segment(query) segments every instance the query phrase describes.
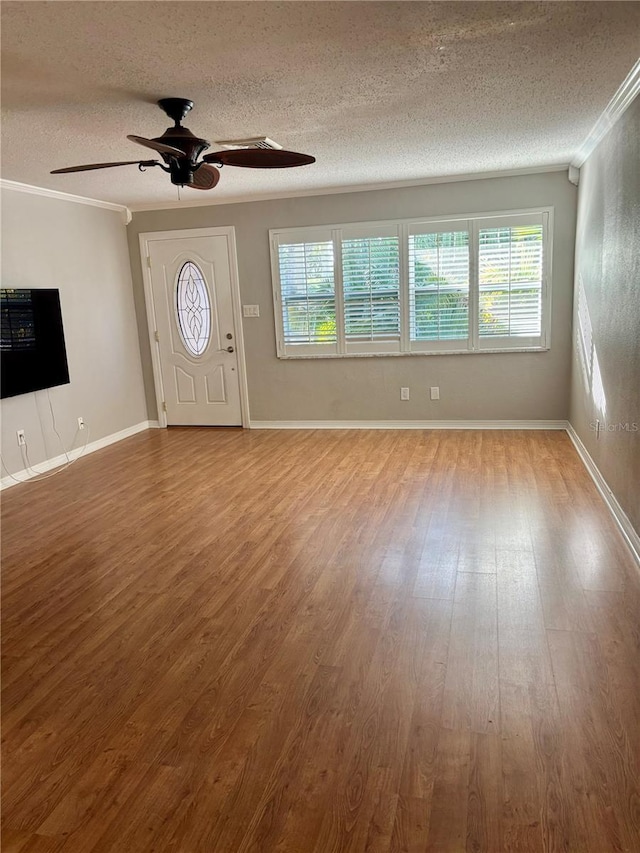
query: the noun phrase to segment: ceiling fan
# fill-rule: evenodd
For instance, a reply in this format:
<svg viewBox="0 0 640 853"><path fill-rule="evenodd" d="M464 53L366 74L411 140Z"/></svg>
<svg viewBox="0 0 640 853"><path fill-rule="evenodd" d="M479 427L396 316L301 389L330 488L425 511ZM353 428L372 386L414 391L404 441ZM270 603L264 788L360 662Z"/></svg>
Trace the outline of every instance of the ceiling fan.
<svg viewBox="0 0 640 853"><path fill-rule="evenodd" d="M163 162L156 159L89 164L53 170L50 174L57 174L101 169L127 165L137 165L142 172L149 167L158 166L170 175L172 184L202 190L213 189L219 181L221 168L225 165L259 169L284 168L306 165L315 162L314 156L279 149L259 148L238 148L234 150L224 150L202 155L211 144L207 140L197 137L181 123L194 105L192 101L181 98L165 98L156 102L174 122L174 126L167 129L160 137L150 139L128 134L127 139L161 153Z"/></svg>

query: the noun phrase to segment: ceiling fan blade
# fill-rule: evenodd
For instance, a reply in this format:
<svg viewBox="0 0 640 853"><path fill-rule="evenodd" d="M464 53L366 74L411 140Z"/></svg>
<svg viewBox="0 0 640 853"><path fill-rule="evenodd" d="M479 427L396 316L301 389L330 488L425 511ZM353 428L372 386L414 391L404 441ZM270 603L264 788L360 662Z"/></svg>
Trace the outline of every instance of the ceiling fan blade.
<svg viewBox="0 0 640 853"><path fill-rule="evenodd" d="M134 142L162 153L182 157L184 156L184 152L179 149L152 139L149 139L135 135L127 135L127 139Z"/></svg>
<svg viewBox="0 0 640 853"><path fill-rule="evenodd" d="M64 168L51 171L50 174L57 174L93 170L108 168L127 165L134 165L151 166L156 165L157 161L156 160L146 161L134 160L136 161L125 161L104 163L90 164Z"/></svg>
<svg viewBox="0 0 640 853"><path fill-rule="evenodd" d="M260 169L283 168L300 166L315 163L315 157L305 154L278 149L274 150L261 148L244 148L246 149L225 150L208 154L203 157L204 162L217 162L225 165Z"/></svg>
<svg viewBox="0 0 640 853"><path fill-rule="evenodd" d="M220 170L208 164L201 164L198 169L194 172L192 184L184 185L199 190L209 190L214 188L220 180Z"/></svg>

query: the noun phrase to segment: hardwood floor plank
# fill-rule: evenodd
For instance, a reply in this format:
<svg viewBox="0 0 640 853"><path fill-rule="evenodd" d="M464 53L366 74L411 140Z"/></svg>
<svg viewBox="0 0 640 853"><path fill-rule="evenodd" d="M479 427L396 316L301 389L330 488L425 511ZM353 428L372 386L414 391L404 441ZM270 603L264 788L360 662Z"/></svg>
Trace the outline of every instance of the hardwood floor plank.
<svg viewBox="0 0 640 853"><path fill-rule="evenodd" d="M597 636L574 632L550 632L550 646L556 674L556 683L565 732L572 760L567 772L580 794L576 803L586 829L585 849L632 849L640 836L640 758L638 754L636 733L629 737L620 709L619 693L614 687Z"/></svg>
<svg viewBox="0 0 640 853"><path fill-rule="evenodd" d="M500 812L502 850L540 850L542 839L540 829L541 797L528 686L500 679L501 725L502 742L501 747L502 802Z"/></svg>
<svg viewBox="0 0 640 853"><path fill-rule="evenodd" d="M388 851L392 839L397 803L397 793L405 772L426 772L430 754L424 754L420 748L425 746L423 732L418 735L420 742L416 743L416 711L418 707L424 712L427 697L435 698L434 679L442 690L443 680L442 675L450 627L451 603L443 601L418 600L409 598L404 601L403 627L399 641L399 650L393 669L393 676L380 707L379 734L376 744L375 766L385 770L380 775L380 788L368 821L369 827L363 849ZM429 709L436 722L440 706L439 702ZM413 767L407 767L407 759L412 749ZM355 843L352 849L359 850L362 845Z"/></svg>
<svg viewBox="0 0 640 853"><path fill-rule="evenodd" d="M459 556L458 548L440 550L437 546L430 543L423 548L413 589L413 593L415 597L453 600L454 596Z"/></svg>
<svg viewBox="0 0 640 853"><path fill-rule="evenodd" d="M593 697L568 683L559 690L564 737L566 745L564 775L573 790L572 807L574 816L575 848L586 851L617 850L634 849L625 844L617 810L614 804L618 793L610 789L606 766L609 759L605 753L605 742L591 729L600 714L593 706ZM595 753L589 745L590 741L597 744Z"/></svg>
<svg viewBox="0 0 640 853"><path fill-rule="evenodd" d="M594 694L598 691L602 676L605 671L605 664L599 641L595 634L585 634L581 632L548 630L547 635L554 673L556 685L567 684L572 684Z"/></svg>
<svg viewBox="0 0 640 853"><path fill-rule="evenodd" d="M298 723L292 726L271 776L266 780L258 797L250 803L252 813L247 825L241 825L234 839L221 838L217 845L222 849L233 849L241 853L273 849L276 841L280 837L292 800L291 781L297 777L307 749L316 752L320 749L330 727L330 717L336 714L335 694L341 674L340 670L320 666L310 686ZM302 849L309 849L315 838L311 827L311 833L297 837L297 842Z"/></svg>
<svg viewBox="0 0 640 853"><path fill-rule="evenodd" d="M457 853L467 848L467 830L469 779L470 773L472 732L468 730L456 730L441 729L439 735L437 762L437 774L431 801L431 808L426 853Z"/></svg>
<svg viewBox="0 0 640 853"><path fill-rule="evenodd" d="M471 739L468 791L466 849L470 853L487 850L496 850L500 848L501 816L501 746L499 736L494 733L482 734L473 733Z"/></svg>
<svg viewBox="0 0 640 853"><path fill-rule="evenodd" d="M393 601L388 625L378 642L375 653L365 677L353 718L351 730L342 758L342 766L314 847L314 851L343 851L363 849L370 820L385 772L379 740L383 735L381 722L385 699L393 682L394 665L400 654L403 633L404 597L396 597Z"/></svg>
<svg viewBox="0 0 640 853"><path fill-rule="evenodd" d="M480 734L499 730L498 674L498 652L496 576L492 574L459 572L456 585L443 705L442 725L449 729L469 729Z"/></svg>
<svg viewBox="0 0 640 853"><path fill-rule="evenodd" d="M501 680L500 689L502 724L502 773L503 777L502 812L502 849L509 850L535 851L540 850L565 851L580 849L573 844L572 810L568 805L564 792L568 785L563 771L564 737L554 686L542 683L526 685Z"/></svg>
<svg viewBox="0 0 640 853"><path fill-rule="evenodd" d="M640 649L640 593L632 587L624 593L586 591L584 595L588 608L589 618L589 626L598 637L599 647L607 664L607 669L616 688L632 690L640 699L640 655L627 655L627 649Z"/></svg>
<svg viewBox="0 0 640 853"><path fill-rule="evenodd" d="M98 810L106 826L109 816L114 817L119 813L119 799L128 797L135 791L150 767L135 760L136 745L143 733L128 725L120 738L114 740L96 759L68 793L60 801L38 828L38 833L45 836L58 836L67 837L72 834L78 841L84 829L90 823L92 815ZM85 836L86 849L90 849L91 843Z"/></svg>
<svg viewBox="0 0 640 853"><path fill-rule="evenodd" d="M427 848L429 828L429 820L431 808L431 799L427 800L413 797L406 798L400 795L397 803L394 821L392 840L389 849L390 853L423 853Z"/></svg>
<svg viewBox="0 0 640 853"><path fill-rule="evenodd" d="M553 683L553 677L544 625L544 620L538 585L535 560L531 551L498 551L497 556L498 640L500 677L508 681L524 684L535 683Z"/></svg>
<svg viewBox="0 0 640 853"><path fill-rule="evenodd" d="M54 838L20 832L16 832L7 830L2 832L2 837L1 841L3 853L58 853L63 849L65 842L65 838Z"/></svg>
<svg viewBox="0 0 640 853"><path fill-rule="evenodd" d="M395 592L392 587L376 586L365 609L355 608L355 618L347 623L344 632L345 643L338 643L341 676L335 690L334 704L328 718L329 725L323 735L321 749L322 761L318 762L314 754L308 755L301 768L297 784L291 785L295 792L281 835L274 850L308 850L314 847L341 780L341 775L354 724L357 725L365 681L374 653L391 618ZM305 847L300 846L297 839L305 839Z"/></svg>
<svg viewBox="0 0 640 853"><path fill-rule="evenodd" d="M570 787L564 764L566 756L566 742L562 717L559 710L556 687L541 683L529 685L528 692L538 785L538 798L540 805L540 829L542 837L542 849L555 852L564 853L576 847L576 839L579 834L576 830L576 815L569 795Z"/></svg>
<svg viewBox="0 0 640 853"><path fill-rule="evenodd" d="M610 545L609 536L581 521L580 535L573 538L571 544L572 553L575 561L575 565L584 589L596 590L623 591L625 586L624 570L620 563L620 559Z"/></svg>

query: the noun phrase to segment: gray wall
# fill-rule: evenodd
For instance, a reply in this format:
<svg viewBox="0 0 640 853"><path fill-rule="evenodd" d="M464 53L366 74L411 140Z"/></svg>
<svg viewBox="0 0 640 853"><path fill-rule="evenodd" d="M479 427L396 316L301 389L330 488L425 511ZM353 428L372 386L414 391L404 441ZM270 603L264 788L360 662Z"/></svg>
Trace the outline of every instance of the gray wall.
<svg viewBox="0 0 640 853"><path fill-rule="evenodd" d="M640 534L640 98L636 98L625 114L613 127L581 169L580 179L576 252L576 287L570 421L623 509ZM597 418L606 426L598 438L593 426Z"/></svg>
<svg viewBox="0 0 640 853"><path fill-rule="evenodd" d="M78 416L82 416L90 428L90 440L99 439L147 419L125 228L121 214L101 208L3 189L2 198L2 286L21 288L59 288L71 384L52 388L49 393L56 417L58 430L67 449L75 436ZM46 390L2 400L2 458L11 473L24 468L16 437L16 429L25 429L31 464L58 456L62 451L53 431ZM76 445L83 446L85 432L77 436Z"/></svg>
<svg viewBox="0 0 640 853"><path fill-rule="evenodd" d="M157 417L146 322L138 237L140 232L232 225L236 230L242 303L259 303L261 318L244 320L251 420L567 419L569 398L572 294L576 191L564 172L436 184L428 186L225 205L137 212L128 227L133 277L150 419ZM492 211L554 205L555 209L552 328L551 351L543 353L489 354L299 360L277 360L276 355L268 234L270 228ZM399 387L410 386L411 401L400 402ZM440 401L429 400L429 386L440 385ZM233 180L233 169L227 170L222 179Z"/></svg>

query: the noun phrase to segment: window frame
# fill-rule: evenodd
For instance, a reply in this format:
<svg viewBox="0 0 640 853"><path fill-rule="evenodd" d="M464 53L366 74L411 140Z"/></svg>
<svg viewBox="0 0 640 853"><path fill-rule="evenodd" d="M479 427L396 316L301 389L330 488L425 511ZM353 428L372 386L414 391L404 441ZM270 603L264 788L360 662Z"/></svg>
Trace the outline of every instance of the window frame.
<svg viewBox="0 0 640 853"><path fill-rule="evenodd" d="M312 358L351 358L356 357L453 355L506 352L544 352L550 350L551 338L553 228L554 206L542 207L362 222L270 229L269 239L277 357L281 359ZM515 336L481 339L478 320L479 312L479 232L481 228L533 224L542 223L541 336L523 338L521 346L514 343ZM410 340L409 239L410 234L445 232L455 229L455 223L469 228L469 333L467 338L435 341ZM399 295L400 337L399 342L352 342L345 341L344 300L342 270L342 238L378 236L385 232L397 234L399 241ZM282 304L280 289L279 244L288 242L312 242L319 240L333 242L336 322L336 341L331 343L285 344Z"/></svg>

